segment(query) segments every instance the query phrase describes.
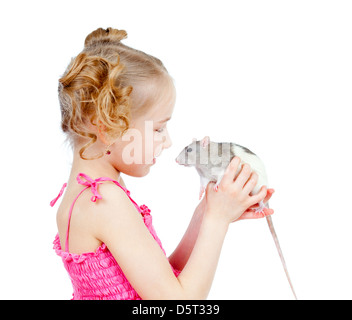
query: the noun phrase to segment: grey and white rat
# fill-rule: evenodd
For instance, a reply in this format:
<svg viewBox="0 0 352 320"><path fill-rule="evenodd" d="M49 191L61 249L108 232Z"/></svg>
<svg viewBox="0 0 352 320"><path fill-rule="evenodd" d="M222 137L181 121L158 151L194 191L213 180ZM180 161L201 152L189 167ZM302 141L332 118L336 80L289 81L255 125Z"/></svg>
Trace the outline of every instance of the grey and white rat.
<svg viewBox="0 0 352 320"><path fill-rule="evenodd" d="M257 194L263 185L268 186L268 181L265 168L263 163L257 155L248 149L235 143L222 143L212 142L207 135L200 141L196 141L196 139L182 150L176 159L178 164L188 167L195 167L200 177L200 199L207 185L211 181L216 182L215 189L217 188L223 176L228 165L235 156L241 158L241 164L246 163L250 165L253 172L258 173L258 180L256 185L251 194ZM274 228L271 216L265 216L268 224L289 283L294 296L297 299L294 289L289 276L287 268L278 239L277 235ZM261 202L255 212L262 212L266 205ZM236 176L241 169L239 168Z"/></svg>

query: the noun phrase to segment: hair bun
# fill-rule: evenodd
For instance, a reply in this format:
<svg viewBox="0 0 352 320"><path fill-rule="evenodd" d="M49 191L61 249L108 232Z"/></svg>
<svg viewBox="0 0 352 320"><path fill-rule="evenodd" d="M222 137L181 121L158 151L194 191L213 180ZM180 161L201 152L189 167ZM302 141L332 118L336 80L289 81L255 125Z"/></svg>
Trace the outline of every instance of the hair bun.
<svg viewBox="0 0 352 320"><path fill-rule="evenodd" d="M120 43L120 41L126 38L127 38L127 32L124 30L120 30L109 27L108 29L99 28L88 35L85 40L85 47L89 47L96 44L97 43Z"/></svg>

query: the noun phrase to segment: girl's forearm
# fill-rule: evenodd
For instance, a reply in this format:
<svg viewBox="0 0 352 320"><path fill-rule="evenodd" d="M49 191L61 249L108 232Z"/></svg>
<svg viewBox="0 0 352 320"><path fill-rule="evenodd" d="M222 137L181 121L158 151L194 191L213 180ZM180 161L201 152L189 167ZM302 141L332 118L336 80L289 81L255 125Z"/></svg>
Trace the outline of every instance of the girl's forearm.
<svg viewBox="0 0 352 320"><path fill-rule="evenodd" d="M228 229L228 224L213 216L205 214L202 221L199 231L199 233L187 262L178 278L178 280L189 298L206 299L210 289L214 277L221 251L222 246Z"/></svg>
<svg viewBox="0 0 352 320"><path fill-rule="evenodd" d="M189 225L185 233L177 247L174 252L170 255L169 260L170 264L177 270L182 271L188 260L192 252L197 239L202 221L204 214L205 207L205 203L204 198L197 207L193 215Z"/></svg>

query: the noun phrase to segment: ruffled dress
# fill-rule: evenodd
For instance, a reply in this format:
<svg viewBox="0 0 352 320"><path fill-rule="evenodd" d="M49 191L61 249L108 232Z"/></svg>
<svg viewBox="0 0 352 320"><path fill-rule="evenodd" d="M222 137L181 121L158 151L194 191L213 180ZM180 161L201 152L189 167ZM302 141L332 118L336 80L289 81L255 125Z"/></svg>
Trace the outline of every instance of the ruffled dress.
<svg viewBox="0 0 352 320"><path fill-rule="evenodd" d="M70 208L67 230L66 234L65 251L61 247L58 233L53 243L56 254L60 256L71 280L73 288L73 300L140 300L141 298L131 285L120 267L108 248L104 243L97 248L95 252L91 252L79 254L69 252L68 242L70 222L74 204L83 191L90 188L92 193L91 201L94 202L102 198L98 191L98 185L106 181L112 181L125 192L142 216L146 227L159 245L166 256L166 254L152 224L152 217L149 209L146 205L138 206L130 196L130 192L116 181L109 178L102 177L94 180L81 172L77 177L77 183L87 186L77 195ZM62 195L67 184L65 183L57 197L49 204L53 206L61 195ZM175 275L178 276L180 272L171 266Z"/></svg>

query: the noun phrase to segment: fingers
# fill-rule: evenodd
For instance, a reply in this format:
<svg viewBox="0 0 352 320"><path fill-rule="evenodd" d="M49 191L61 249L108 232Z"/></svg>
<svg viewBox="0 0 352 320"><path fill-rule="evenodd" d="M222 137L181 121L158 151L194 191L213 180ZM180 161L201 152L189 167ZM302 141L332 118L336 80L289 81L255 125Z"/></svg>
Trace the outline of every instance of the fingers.
<svg viewBox="0 0 352 320"><path fill-rule="evenodd" d="M239 157L238 158L237 156L233 158L228 166L220 183L220 186L226 188L233 184L234 189L241 190L248 180L251 175L251 168L249 164L244 164L241 169L239 173L238 172L240 168L241 161Z"/></svg>
<svg viewBox="0 0 352 320"><path fill-rule="evenodd" d="M246 164L244 164L240 172L235 181L235 183L237 186L237 188L243 189L244 186L247 182L250 177L252 172L251 169L250 165Z"/></svg>
<svg viewBox="0 0 352 320"><path fill-rule="evenodd" d="M265 198L267 194L267 188L266 186L262 186L260 190L257 194L250 197L249 206L249 207L254 205L260 202L260 201L264 201Z"/></svg>
<svg viewBox="0 0 352 320"><path fill-rule="evenodd" d="M240 218L235 221L241 220L250 219L258 219L263 218L267 216L271 215L274 213L274 209L264 208L263 212L260 212L256 213L255 211L249 210L245 211L240 217Z"/></svg>
<svg viewBox="0 0 352 320"><path fill-rule="evenodd" d="M214 189L214 187L216 184L215 182L211 181L207 184L207 185L205 189L205 193L206 195L209 194L210 191Z"/></svg>
<svg viewBox="0 0 352 320"><path fill-rule="evenodd" d="M267 189L267 193L263 201L265 203L267 203L271 198L275 191L275 190L271 188L272 189ZM259 204L257 203L249 207L249 209L253 209L258 208Z"/></svg>
<svg viewBox="0 0 352 320"><path fill-rule="evenodd" d="M219 186L222 187L227 187L231 184L232 184L235 178L237 172L239 168L240 162L241 162L240 158L236 157L234 157L226 169L223 177L221 181Z"/></svg>
<svg viewBox="0 0 352 320"><path fill-rule="evenodd" d="M253 190L256 185L258 181L258 174L256 172L252 172L248 180L243 188L243 191L247 194L248 194Z"/></svg>
<svg viewBox="0 0 352 320"><path fill-rule="evenodd" d="M275 191L275 190L271 188L272 189L268 189L267 191L267 194L265 198L264 199L264 203L268 202L272 196Z"/></svg>

